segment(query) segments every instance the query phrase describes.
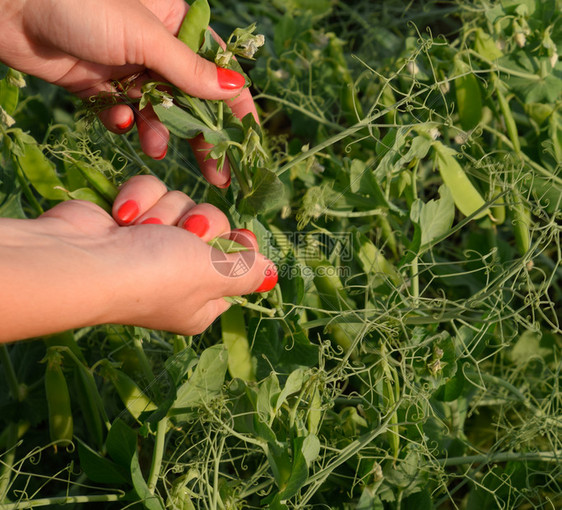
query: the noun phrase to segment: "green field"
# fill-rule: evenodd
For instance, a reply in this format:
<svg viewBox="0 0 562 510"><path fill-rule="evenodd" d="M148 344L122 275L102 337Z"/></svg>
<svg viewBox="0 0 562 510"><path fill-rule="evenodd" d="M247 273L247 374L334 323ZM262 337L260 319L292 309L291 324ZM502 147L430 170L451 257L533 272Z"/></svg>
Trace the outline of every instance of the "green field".
<svg viewBox="0 0 562 510"><path fill-rule="evenodd" d="M104 203L79 168L94 170L117 185L136 174L155 174L169 187L222 208L234 226L255 231L262 252L278 264L280 284L268 294L246 296L202 334L193 337L118 325L97 326L0 346L0 510L62 505L74 508L221 509L469 510L562 508L562 327L562 63L562 2L558 0L353 1L297 0L262 2L211 0L211 24L226 41L233 30L254 24L266 40L253 59L238 58L251 83L262 124L233 121L226 106L208 105L210 112L220 111L220 129L195 128L193 107L156 108L173 133L167 158L156 162L142 154L136 130L126 135L109 134L94 117L104 101L82 103L66 91L0 66L0 217L33 218L63 199L88 198ZM237 170L227 191L206 184L184 137L199 131L218 145L214 156L234 158ZM56 439L61 429L48 410L49 370L57 372L57 389L67 388L71 409L63 421L73 440ZM162 94L153 87L142 99L161 106Z"/></svg>

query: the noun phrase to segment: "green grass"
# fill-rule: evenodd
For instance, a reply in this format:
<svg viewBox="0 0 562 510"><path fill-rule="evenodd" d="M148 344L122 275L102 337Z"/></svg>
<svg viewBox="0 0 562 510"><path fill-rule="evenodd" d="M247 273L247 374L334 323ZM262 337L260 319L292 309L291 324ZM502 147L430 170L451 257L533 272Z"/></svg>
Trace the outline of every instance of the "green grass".
<svg viewBox="0 0 562 510"><path fill-rule="evenodd" d="M228 371L219 321L198 337L184 338L162 332L115 326L82 329L49 342L75 344L94 375L110 430L97 445L74 392L75 363L65 360L75 419L75 446L54 453L49 439L41 360L46 352L44 339L2 347L1 410L1 508L22 508L60 503L78 506L226 509L250 508L423 509L553 509L562 506L560 361L562 142L562 65L553 56L562 51L560 1L458 2L339 2L294 0L287 2L224 4L211 1L213 26L226 38L233 29L254 23L267 40L256 60L241 63L252 79L271 170L283 184L284 196L270 208L266 194L253 216L234 207L241 190L236 180L225 194L205 185L184 142L174 137L165 162L154 162L141 155L135 133L119 138L73 117L78 103L67 94L28 77L12 117L42 145L67 184L74 181L62 161L71 154L101 169L118 184L136 173L152 172L174 188L223 208L233 224L256 232L262 249L281 268L278 290L241 311L253 360L254 381L233 378ZM0 212L3 216L32 217L51 205L23 177L18 180L5 137L0 164ZM134 420L96 364L103 358L117 363L160 408ZM440 144L452 150L464 176L447 182L453 166L435 161ZM274 318L260 312L260 306L276 311Z"/></svg>

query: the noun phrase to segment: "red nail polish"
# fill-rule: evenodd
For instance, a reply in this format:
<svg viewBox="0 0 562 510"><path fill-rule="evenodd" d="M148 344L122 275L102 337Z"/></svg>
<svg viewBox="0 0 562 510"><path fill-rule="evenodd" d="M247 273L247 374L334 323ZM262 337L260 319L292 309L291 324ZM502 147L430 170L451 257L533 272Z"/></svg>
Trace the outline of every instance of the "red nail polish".
<svg viewBox="0 0 562 510"><path fill-rule="evenodd" d="M134 118L131 116L129 119L121 123L116 125L116 127L120 130L125 130L131 127L134 121Z"/></svg>
<svg viewBox="0 0 562 510"><path fill-rule="evenodd" d="M265 273L265 277L262 283L254 292L258 293L263 292L267 292L273 289L277 283L278 277L277 271L274 265L267 267Z"/></svg>
<svg viewBox="0 0 562 510"><path fill-rule="evenodd" d="M254 241L257 242L257 238L255 234L251 231L247 229L241 228L240 229L236 229L236 231L232 233L242 235L250 238Z"/></svg>
<svg viewBox="0 0 562 510"><path fill-rule="evenodd" d="M183 228L195 234L199 237L203 237L209 228L209 220L203 215L195 214L188 217L184 223Z"/></svg>
<svg viewBox="0 0 562 510"><path fill-rule="evenodd" d="M163 222L158 218L153 217L149 217L141 222L141 224L163 224Z"/></svg>
<svg viewBox="0 0 562 510"><path fill-rule="evenodd" d="M228 179L224 184L220 185L217 185L218 188L225 189L229 187L231 183L231 177L230 175Z"/></svg>
<svg viewBox="0 0 562 510"><path fill-rule="evenodd" d="M217 76L218 82L220 87L227 90L233 90L242 88L245 84L245 78L239 73L235 71L221 67L217 67Z"/></svg>
<svg viewBox="0 0 562 510"><path fill-rule="evenodd" d="M163 160L167 153L168 147L166 146L163 152L160 156L156 157L155 157L152 159L159 160Z"/></svg>
<svg viewBox="0 0 562 510"><path fill-rule="evenodd" d="M125 223L129 223L134 220L134 218L138 215L139 211L139 207L135 200L128 200L122 204L119 208L117 213L117 217L121 222Z"/></svg>

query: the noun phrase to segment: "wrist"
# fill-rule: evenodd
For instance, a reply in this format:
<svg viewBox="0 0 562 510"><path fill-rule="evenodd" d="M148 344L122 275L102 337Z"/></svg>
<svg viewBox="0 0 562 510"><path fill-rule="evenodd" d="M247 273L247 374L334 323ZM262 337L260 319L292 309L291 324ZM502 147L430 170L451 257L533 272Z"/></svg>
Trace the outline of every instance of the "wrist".
<svg viewBox="0 0 562 510"><path fill-rule="evenodd" d="M109 229L105 235L73 235L70 231L67 236L56 218L42 218L35 220L0 220L0 234L2 241L0 248L0 265L5 269L0 276L0 286L3 290L0 300L0 321L3 325L0 340L13 340L48 334L64 330L110 322L116 310L121 309L128 283L119 278L119 265L115 261L122 261L115 237L122 234L116 229Z"/></svg>

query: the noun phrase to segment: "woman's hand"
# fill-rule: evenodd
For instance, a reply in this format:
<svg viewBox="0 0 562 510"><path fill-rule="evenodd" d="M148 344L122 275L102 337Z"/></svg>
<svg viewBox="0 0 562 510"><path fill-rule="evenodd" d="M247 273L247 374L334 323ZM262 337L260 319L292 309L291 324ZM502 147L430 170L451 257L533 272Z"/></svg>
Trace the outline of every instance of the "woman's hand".
<svg viewBox="0 0 562 510"><path fill-rule="evenodd" d="M175 191L168 192L162 182L150 176L137 176L125 183L115 202L113 218L91 202L69 201L61 203L34 220L0 219L0 234L4 242L0 245L0 286L3 290L0 299L0 342L48 334L67 329L105 323L129 324L187 334L200 333L230 306L222 297L270 290L277 283L277 274L273 263L257 252L257 242L252 233L245 230L232 231L225 215L210 204L196 204L185 194ZM208 246L207 242L218 236L226 236L252 249L228 255Z"/></svg>
<svg viewBox="0 0 562 510"><path fill-rule="evenodd" d="M113 82L138 74L136 85L130 89L131 96L139 93L139 84L148 79L163 78L191 95L206 99L226 99L236 115L242 117L250 112L258 117L248 88L242 90L245 81L241 75L232 71L217 68L214 64L198 56L175 37L189 6L182 0L0 0L0 61L21 71L61 86L83 98L90 97L102 92L116 92ZM103 112L99 117L106 127L115 133L124 133L137 124L141 146L146 154L156 159L165 157L170 134L149 107L139 111L121 103ZM219 173L213 160L204 161L206 144L200 138L194 142L194 149L204 175L211 184L226 188L230 181L230 171L227 166Z"/></svg>

